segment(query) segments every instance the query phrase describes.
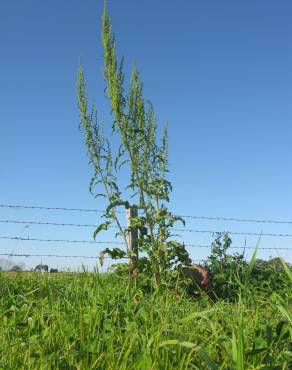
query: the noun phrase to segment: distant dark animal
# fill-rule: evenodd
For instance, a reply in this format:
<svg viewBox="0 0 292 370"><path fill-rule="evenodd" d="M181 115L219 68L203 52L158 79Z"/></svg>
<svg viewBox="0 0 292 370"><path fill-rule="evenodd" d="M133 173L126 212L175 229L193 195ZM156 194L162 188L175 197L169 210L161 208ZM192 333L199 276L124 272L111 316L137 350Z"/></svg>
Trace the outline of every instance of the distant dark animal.
<svg viewBox="0 0 292 370"><path fill-rule="evenodd" d="M15 272L18 271L22 271L22 268L20 266L16 265L14 265L11 269L11 271Z"/></svg>
<svg viewBox="0 0 292 370"><path fill-rule="evenodd" d="M58 269L51 268L50 271L50 273L57 273L58 271Z"/></svg>
<svg viewBox="0 0 292 370"><path fill-rule="evenodd" d="M195 287L206 289L209 287L209 277L208 270L199 265L195 264L190 265L192 266L184 266L181 271L182 273L182 277L191 281L192 285Z"/></svg>
<svg viewBox="0 0 292 370"><path fill-rule="evenodd" d="M44 272L48 272L48 265L44 265L40 264L36 266L34 270L35 271Z"/></svg>

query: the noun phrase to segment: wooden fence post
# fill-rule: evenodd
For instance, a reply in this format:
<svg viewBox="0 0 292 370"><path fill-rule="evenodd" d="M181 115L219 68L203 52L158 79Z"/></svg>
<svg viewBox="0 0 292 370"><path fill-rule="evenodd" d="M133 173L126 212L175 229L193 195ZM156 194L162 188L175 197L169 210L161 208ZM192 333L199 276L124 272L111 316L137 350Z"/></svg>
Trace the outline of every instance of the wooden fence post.
<svg viewBox="0 0 292 370"><path fill-rule="evenodd" d="M128 243L130 251L132 254L131 258L131 262L134 266L138 258L138 230L136 229L132 229L128 234ZM126 221L127 227L132 226L131 219L138 216L138 212L136 207L130 207L126 209Z"/></svg>

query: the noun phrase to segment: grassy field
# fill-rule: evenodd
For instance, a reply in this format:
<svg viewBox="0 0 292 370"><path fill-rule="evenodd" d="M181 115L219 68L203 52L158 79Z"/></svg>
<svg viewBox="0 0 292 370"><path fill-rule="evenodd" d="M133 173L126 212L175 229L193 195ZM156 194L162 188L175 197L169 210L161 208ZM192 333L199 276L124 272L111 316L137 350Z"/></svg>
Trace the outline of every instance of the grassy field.
<svg viewBox="0 0 292 370"><path fill-rule="evenodd" d="M134 283L128 284L124 279L114 275L100 275L96 273L71 274L5 273L1 272L0 280L0 369L7 369L263 369L292 369L292 355L291 340L292 336L291 303L292 296L290 280L287 275L287 285L280 291L260 291L246 289L236 297L233 303L221 300L213 301L206 294L194 299L179 295L172 291L143 293Z"/></svg>

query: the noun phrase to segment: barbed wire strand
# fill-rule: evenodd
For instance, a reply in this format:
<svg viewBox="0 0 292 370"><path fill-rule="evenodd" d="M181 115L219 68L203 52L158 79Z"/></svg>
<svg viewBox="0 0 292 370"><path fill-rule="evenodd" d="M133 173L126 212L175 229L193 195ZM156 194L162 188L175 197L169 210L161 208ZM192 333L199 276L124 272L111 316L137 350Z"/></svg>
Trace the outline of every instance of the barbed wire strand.
<svg viewBox="0 0 292 370"><path fill-rule="evenodd" d="M106 210L96 209L88 209L76 208L56 207L36 206L15 205L14 205L0 204L0 208L10 208L27 209L31 209L48 210L67 211L87 212L104 213L105 211ZM119 213L124 214L124 212L120 211L116 211L116 213Z"/></svg>
<svg viewBox="0 0 292 370"><path fill-rule="evenodd" d="M292 224L292 220L277 220L267 219L237 218L220 217L208 216L185 215L183 214L182 218L189 218L206 220L229 221L240 222L261 223L284 224ZM99 209L91 209L75 208L57 207L35 206L16 205L4 204L0 204L0 208L8 208L31 209L48 210L67 211L90 212L102 213L106 211ZM116 212L118 213L125 214L121 210Z"/></svg>
<svg viewBox="0 0 292 370"><path fill-rule="evenodd" d="M27 225L46 225L66 227L66 226L71 227L90 227L95 228L99 225L90 224L86 224L64 223L50 222L32 221L10 220L0 220L0 223L24 224ZM260 232L262 233L248 232L226 231L226 233L233 235L259 236L283 237L292 237L292 234L270 233L266 233ZM217 230L205 230L185 229L172 229L172 231L178 232L201 233L205 233L214 234L221 232ZM108 228L112 228L117 229L117 226L108 226Z"/></svg>
<svg viewBox="0 0 292 370"><path fill-rule="evenodd" d="M27 257L25 258L32 257L45 257L64 258L75 258L94 259L99 259L99 257L97 256L74 255L66 255L46 254L25 254L5 253L0 253L0 256L17 257ZM195 259L191 261L194 262L202 262L206 260L202 259ZM108 259L115 260L110 257L105 256L103 259ZM117 260L124 259L128 259L128 257L125 257L116 259Z"/></svg>
<svg viewBox="0 0 292 370"><path fill-rule="evenodd" d="M280 224L292 224L292 221L286 220L272 220L264 219L258 220L260 219L254 219L234 218L205 216L184 215L183 215L180 217L184 218L188 218L205 220L209 220L226 221L240 222L253 223L261 223Z"/></svg>
<svg viewBox="0 0 292 370"><path fill-rule="evenodd" d="M92 224L86 224L66 223L50 222L36 221L32 221L14 220L0 220L0 223L7 223L18 224L37 225L43 225L62 226L82 227L90 227L94 228L98 227L98 225ZM108 228L113 228L118 229L118 227L113 225L109 225Z"/></svg>
<svg viewBox="0 0 292 370"><path fill-rule="evenodd" d="M47 254L25 254L7 253L1 253L0 256L23 257L44 257L71 258L80 258L93 259L97 259L99 258L98 256L94 256L76 255L65 255ZM102 258L105 259L111 259L110 257L106 257L106 256ZM123 257L126 258L128 257Z"/></svg>
<svg viewBox="0 0 292 370"><path fill-rule="evenodd" d="M109 241L98 241L82 240L78 240L58 239L49 239L29 238L18 237L4 236L0 236L0 239L16 240L27 241L49 242L55 242L60 243L58 242L71 243L77 243L96 244L111 244L124 245L124 243L123 242Z"/></svg>
<svg viewBox="0 0 292 370"><path fill-rule="evenodd" d="M57 239L48 239L30 238L18 237L4 236L0 236L0 239L12 240L31 241L36 242L34 241L41 242L53 242L62 243L60 242L69 243L76 243L97 244L106 244L110 245L111 244L124 245L124 243L122 242L106 241L99 241L79 240ZM292 249L292 248L284 247L259 247L258 250L287 250L291 251ZM186 244L183 245L186 247L206 248L210 248L213 246L209 245L208 245ZM230 245L229 249L250 249L254 250L255 248L256 247L244 246L234 246Z"/></svg>

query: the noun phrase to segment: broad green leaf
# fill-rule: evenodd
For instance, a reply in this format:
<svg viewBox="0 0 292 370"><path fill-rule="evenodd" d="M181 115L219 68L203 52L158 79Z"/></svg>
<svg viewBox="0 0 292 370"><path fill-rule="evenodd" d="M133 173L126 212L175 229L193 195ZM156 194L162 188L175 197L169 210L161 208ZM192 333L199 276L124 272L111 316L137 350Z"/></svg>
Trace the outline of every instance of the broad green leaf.
<svg viewBox="0 0 292 370"><path fill-rule="evenodd" d="M97 227L93 234L93 238L95 239L98 233L104 230L107 230L109 225L112 223L110 221L106 221L108 222L103 223Z"/></svg>

